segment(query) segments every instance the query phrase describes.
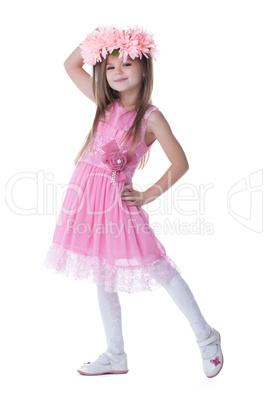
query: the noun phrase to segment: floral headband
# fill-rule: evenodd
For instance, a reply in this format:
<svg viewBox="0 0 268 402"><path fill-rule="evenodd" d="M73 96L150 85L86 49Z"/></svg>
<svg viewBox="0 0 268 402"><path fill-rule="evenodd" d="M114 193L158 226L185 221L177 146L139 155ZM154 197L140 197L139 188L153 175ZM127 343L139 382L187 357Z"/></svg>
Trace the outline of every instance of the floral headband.
<svg viewBox="0 0 268 402"><path fill-rule="evenodd" d="M158 51L152 35L146 32L141 28L135 27L128 27L128 29L124 30L109 26L107 27L99 27L86 37L79 46L82 49L81 54L84 62L92 66L106 58L107 54L110 54L116 56L119 54L119 58L123 58L123 62L126 62L128 55L133 59L137 57L141 59L143 55L147 58L149 53L155 59L159 52Z"/></svg>

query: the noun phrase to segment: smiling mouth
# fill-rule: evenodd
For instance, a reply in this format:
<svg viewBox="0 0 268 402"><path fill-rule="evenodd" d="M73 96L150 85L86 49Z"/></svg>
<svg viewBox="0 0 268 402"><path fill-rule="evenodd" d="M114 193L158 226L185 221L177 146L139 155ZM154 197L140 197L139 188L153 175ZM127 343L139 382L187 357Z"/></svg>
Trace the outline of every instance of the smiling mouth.
<svg viewBox="0 0 268 402"><path fill-rule="evenodd" d="M128 79L126 78L122 79L121 79L114 81L117 82L122 82Z"/></svg>

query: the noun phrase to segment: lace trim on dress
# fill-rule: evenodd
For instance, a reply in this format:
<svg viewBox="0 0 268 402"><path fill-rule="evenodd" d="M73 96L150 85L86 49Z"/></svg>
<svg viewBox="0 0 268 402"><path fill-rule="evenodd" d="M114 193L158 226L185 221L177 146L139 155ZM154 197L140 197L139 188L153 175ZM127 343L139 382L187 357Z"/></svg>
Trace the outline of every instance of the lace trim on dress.
<svg viewBox="0 0 268 402"><path fill-rule="evenodd" d="M147 265L131 267L119 266L114 266L109 263L103 258L85 255L71 251L56 243L52 243L49 248L44 264L46 267L51 269L55 273L73 277L74 279L87 280L96 284L104 285L105 292L116 292L120 291L128 293L132 293L142 291L152 291L158 288L164 283L168 281L180 271L176 265L167 255L163 255L155 261Z"/></svg>

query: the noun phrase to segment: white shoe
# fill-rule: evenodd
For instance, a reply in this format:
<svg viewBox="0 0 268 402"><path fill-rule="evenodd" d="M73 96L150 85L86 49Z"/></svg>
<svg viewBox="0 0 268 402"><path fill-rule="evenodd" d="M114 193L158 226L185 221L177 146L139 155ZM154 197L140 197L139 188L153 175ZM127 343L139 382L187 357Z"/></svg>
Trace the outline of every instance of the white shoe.
<svg viewBox="0 0 268 402"><path fill-rule="evenodd" d="M77 372L84 375L92 375L113 374L123 374L128 372L127 361L127 357L126 353L120 354L113 354L109 351L105 351L102 355L101 354L97 360L93 362L84 363ZM108 359L108 363L100 363L99 358L104 354Z"/></svg>
<svg viewBox="0 0 268 402"><path fill-rule="evenodd" d="M203 362L203 369L205 373L208 378L212 378L219 374L222 368L223 364L223 356L221 348L221 340L220 333L212 327L212 332L210 336L210 337L203 341L197 342L200 348L201 347L209 345L217 345L217 351L212 357L208 358L203 358L202 356Z"/></svg>

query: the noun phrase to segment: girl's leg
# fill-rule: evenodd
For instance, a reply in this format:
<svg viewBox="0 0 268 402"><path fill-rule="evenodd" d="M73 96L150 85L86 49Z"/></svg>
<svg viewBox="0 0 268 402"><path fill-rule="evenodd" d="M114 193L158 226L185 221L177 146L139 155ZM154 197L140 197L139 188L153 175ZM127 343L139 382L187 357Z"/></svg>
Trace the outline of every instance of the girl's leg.
<svg viewBox="0 0 268 402"><path fill-rule="evenodd" d="M103 285L97 285L97 290L99 306L101 314L106 336L108 351L114 354L124 354L124 344L122 332L121 313L121 306L119 300L118 293L105 292Z"/></svg>
<svg viewBox="0 0 268 402"><path fill-rule="evenodd" d="M202 341L206 339L210 336L212 330L210 326L206 321L203 316L195 299L189 287L182 277L178 272L171 280L162 284L187 319L192 328L195 335L197 341ZM217 345L210 345L212 346L200 347L201 354L203 358L208 358L212 356L216 353L217 349Z"/></svg>
<svg viewBox="0 0 268 402"><path fill-rule="evenodd" d="M106 335L107 346L108 346L107 350L103 353L94 361L82 364L78 371L80 374L91 375L98 375L110 373L124 373L128 372L126 355L124 352L124 343L122 334L121 315L121 307L117 293L106 292L103 285L97 284L97 290L99 306L105 331Z"/></svg>

